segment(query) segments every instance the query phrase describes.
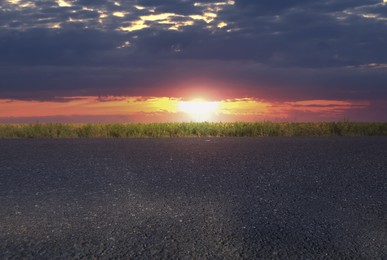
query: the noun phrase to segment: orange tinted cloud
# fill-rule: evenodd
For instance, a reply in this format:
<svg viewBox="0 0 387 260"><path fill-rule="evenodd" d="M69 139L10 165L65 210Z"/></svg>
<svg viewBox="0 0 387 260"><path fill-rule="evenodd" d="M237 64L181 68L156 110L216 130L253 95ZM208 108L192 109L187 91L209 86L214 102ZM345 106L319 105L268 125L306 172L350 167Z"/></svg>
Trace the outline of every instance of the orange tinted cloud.
<svg viewBox="0 0 387 260"><path fill-rule="evenodd" d="M261 120L286 121L301 120L305 121L326 120L342 120L346 113L350 111L365 109L371 105L366 101L319 100L310 100L286 102L272 102L250 98L240 98L220 100L217 101L217 109L202 117L193 116L180 109L183 99L179 98L159 97L132 97L110 96L105 97L87 96L77 96L73 97L65 97L58 101L29 101L0 99L0 118L11 118L66 117L96 117L105 118L104 122L112 122L106 119L120 117L125 118L130 117L131 122L194 121L254 121Z"/></svg>
<svg viewBox="0 0 387 260"><path fill-rule="evenodd" d="M83 97L65 97L63 102L47 101L30 101L8 100L0 100L0 117L23 117L46 116L60 116L83 115L109 115L145 113L167 112L171 113L176 112L176 107L179 100L177 99L164 97L162 98L152 98L144 99L137 97L92 97L87 96Z"/></svg>
<svg viewBox="0 0 387 260"><path fill-rule="evenodd" d="M277 109L283 112L287 111L288 117L292 114L303 113L315 114L319 117L339 117L343 115L347 111L357 109L365 109L370 105L368 101L352 101L330 100L304 100L306 101L284 102L283 104L279 104Z"/></svg>

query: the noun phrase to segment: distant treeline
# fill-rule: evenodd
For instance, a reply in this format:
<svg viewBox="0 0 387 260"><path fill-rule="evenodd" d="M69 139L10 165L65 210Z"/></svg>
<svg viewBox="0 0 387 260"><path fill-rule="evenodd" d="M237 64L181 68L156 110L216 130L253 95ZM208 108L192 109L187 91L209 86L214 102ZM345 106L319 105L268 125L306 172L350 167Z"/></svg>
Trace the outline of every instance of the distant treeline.
<svg viewBox="0 0 387 260"><path fill-rule="evenodd" d="M244 122L228 123L213 123L205 122L201 123L192 122L188 123L175 123L119 124L67 124L55 123L43 124L39 123L33 124L0 124L0 138L114 138L149 137L153 138L158 137L248 137L271 136L368 136L387 135L387 122L319 122L313 123L307 122L303 123L291 122L293 123L258 122L248 123Z"/></svg>

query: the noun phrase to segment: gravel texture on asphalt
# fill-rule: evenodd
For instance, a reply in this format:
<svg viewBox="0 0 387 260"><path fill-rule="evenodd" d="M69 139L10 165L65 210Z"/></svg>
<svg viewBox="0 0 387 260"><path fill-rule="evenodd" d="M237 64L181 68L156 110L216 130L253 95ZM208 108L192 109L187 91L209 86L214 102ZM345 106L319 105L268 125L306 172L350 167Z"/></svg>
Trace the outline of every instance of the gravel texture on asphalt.
<svg viewBox="0 0 387 260"><path fill-rule="evenodd" d="M0 140L0 259L15 258L51 259L55 258L144 259L387 259L387 137L323 137L265 138L190 138L168 139L62 139Z"/></svg>

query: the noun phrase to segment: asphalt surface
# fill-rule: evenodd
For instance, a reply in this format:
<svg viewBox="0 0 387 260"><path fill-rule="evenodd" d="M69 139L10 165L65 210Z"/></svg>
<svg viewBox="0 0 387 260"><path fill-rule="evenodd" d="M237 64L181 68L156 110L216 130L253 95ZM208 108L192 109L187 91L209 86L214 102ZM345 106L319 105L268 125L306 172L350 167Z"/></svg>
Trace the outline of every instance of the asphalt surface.
<svg viewBox="0 0 387 260"><path fill-rule="evenodd" d="M66 258L178 259L387 259L387 137L287 138L270 138L159 139L59 140L0 140L0 259L15 258L32 258L39 259Z"/></svg>

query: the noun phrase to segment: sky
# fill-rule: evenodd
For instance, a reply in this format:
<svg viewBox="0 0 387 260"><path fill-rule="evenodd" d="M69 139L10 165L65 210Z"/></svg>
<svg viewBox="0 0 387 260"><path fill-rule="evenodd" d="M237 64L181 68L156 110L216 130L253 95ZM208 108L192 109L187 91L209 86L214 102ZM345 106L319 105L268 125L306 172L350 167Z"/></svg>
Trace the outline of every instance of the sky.
<svg viewBox="0 0 387 260"><path fill-rule="evenodd" d="M191 121L341 121L387 121L387 1L377 0L207 0L115 0L0 0L0 123L62 122L69 123L156 122Z"/></svg>

